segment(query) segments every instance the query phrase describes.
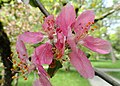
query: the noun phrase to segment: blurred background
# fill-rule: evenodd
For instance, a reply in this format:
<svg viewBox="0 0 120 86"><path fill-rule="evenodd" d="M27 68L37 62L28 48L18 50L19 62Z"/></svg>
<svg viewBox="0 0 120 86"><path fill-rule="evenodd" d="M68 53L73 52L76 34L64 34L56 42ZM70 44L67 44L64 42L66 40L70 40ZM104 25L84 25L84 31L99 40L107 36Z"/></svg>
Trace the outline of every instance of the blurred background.
<svg viewBox="0 0 120 86"><path fill-rule="evenodd" d="M99 54L91 51L83 47L83 50L91 61L92 65L100 70L105 72L114 78L119 81L120 79L120 0L40 0L42 4L43 4L50 14L57 16L61 10L62 7L68 3L71 3L75 8L76 14L79 15L84 11L90 9L94 10L96 16L95 18L95 22L94 26L97 28L93 31L89 33L95 37L98 37L107 40L111 43L112 47L112 51L110 54L104 55ZM17 55L15 49L16 37L26 31L41 31L41 25L43 22L44 15L40 11L38 8L33 7L29 5L26 5L21 2L21 0L0 0L0 84L2 85L7 78L14 75L11 71L9 71L12 67L16 67L16 65L12 64L10 60L15 59L17 59ZM69 62L65 62L63 68L57 72L53 78L51 80L53 86L92 86L91 81L83 78L74 70L72 66ZM32 82L34 81L34 75L35 74L31 73L26 81L21 77L17 79L13 80L12 79L8 80L14 86L32 86ZM32 48L28 47L31 45L27 45L29 54L32 54ZM7 57L11 58L8 61ZM9 76L4 75L4 74L8 74ZM19 77L19 72L18 75ZM8 85L3 85L6 86Z"/></svg>

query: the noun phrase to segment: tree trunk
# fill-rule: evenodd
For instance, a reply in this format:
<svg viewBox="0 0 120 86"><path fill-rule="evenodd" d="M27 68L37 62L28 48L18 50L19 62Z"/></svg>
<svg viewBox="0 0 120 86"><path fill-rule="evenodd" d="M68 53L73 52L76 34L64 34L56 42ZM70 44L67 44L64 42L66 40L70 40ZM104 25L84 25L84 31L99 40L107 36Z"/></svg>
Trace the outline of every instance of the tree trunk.
<svg viewBox="0 0 120 86"><path fill-rule="evenodd" d="M11 51L9 38L8 38L6 33L4 32L2 23L0 20L0 53L1 59L5 68L4 77L4 81L3 86L11 86L12 78L12 73L11 69L13 64L12 63L9 59L13 59L11 57Z"/></svg>

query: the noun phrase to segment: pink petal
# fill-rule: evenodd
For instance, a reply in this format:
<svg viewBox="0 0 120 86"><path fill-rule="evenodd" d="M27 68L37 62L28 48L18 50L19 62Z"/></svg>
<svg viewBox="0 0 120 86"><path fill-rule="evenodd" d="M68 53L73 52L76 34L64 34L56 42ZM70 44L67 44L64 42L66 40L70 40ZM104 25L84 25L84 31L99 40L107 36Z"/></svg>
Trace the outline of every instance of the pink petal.
<svg viewBox="0 0 120 86"><path fill-rule="evenodd" d="M41 75L40 78L34 81L33 86L52 86L50 82L46 77Z"/></svg>
<svg viewBox="0 0 120 86"><path fill-rule="evenodd" d="M69 4L68 4L64 7L63 8L61 12L57 18L56 21L56 23L62 31L65 36L67 36L68 32L68 28L67 30L68 26L69 26L73 25L71 24L75 22L75 18L76 16L75 11L73 6Z"/></svg>
<svg viewBox="0 0 120 86"><path fill-rule="evenodd" d="M44 43L46 44L43 44L36 48L35 51L36 60L41 64L50 64L52 62L53 56L52 49L52 45L48 43Z"/></svg>
<svg viewBox="0 0 120 86"><path fill-rule="evenodd" d="M77 46L74 40L74 36L73 36L70 26L68 29L67 42L71 48L73 50L71 51L76 51L77 47L75 46Z"/></svg>
<svg viewBox="0 0 120 86"><path fill-rule="evenodd" d="M41 42L43 38L43 34L39 32L24 32L21 36L20 34L20 39L24 42L28 43L32 43L33 44Z"/></svg>
<svg viewBox="0 0 120 86"><path fill-rule="evenodd" d="M92 10L88 10L84 12L79 16L78 17L75 23L74 28L76 33L83 29L87 28L88 30L91 24L88 23L93 23L94 21L95 16L93 11ZM88 25L87 27L85 26Z"/></svg>
<svg viewBox="0 0 120 86"><path fill-rule="evenodd" d="M81 50L77 50L79 51L77 52L72 51L69 55L71 64L73 64L73 65L82 76L86 78L93 78L94 76L94 71L92 67L90 62L85 55Z"/></svg>
<svg viewBox="0 0 120 86"><path fill-rule="evenodd" d="M52 15L48 15L50 16L46 17L44 23L43 22L42 26L44 30L48 35L50 39L53 39L53 35L55 32L54 31L54 27L55 23L54 20L54 16Z"/></svg>
<svg viewBox="0 0 120 86"><path fill-rule="evenodd" d="M48 79L47 74L43 67L40 65L38 67L39 72L38 73L40 78L35 81L33 85L34 86L52 86L49 80Z"/></svg>
<svg viewBox="0 0 120 86"><path fill-rule="evenodd" d="M42 26L45 31L46 31L50 26L52 30L54 26L54 16L52 15L48 15L50 16L46 17L44 23L43 22Z"/></svg>
<svg viewBox="0 0 120 86"><path fill-rule="evenodd" d="M38 79L34 81L33 86L42 86L42 84L41 84L39 79Z"/></svg>
<svg viewBox="0 0 120 86"><path fill-rule="evenodd" d="M99 38L95 38L91 36L88 36L83 40L84 44L83 45L95 52L101 53L102 54L106 54L110 53L111 49L111 46L109 42L105 40Z"/></svg>
<svg viewBox="0 0 120 86"><path fill-rule="evenodd" d="M22 62L26 62L26 61L28 58L28 56L26 48L22 40L20 40L19 36L16 43L16 50L18 54L18 55Z"/></svg>
<svg viewBox="0 0 120 86"><path fill-rule="evenodd" d="M60 52L61 50L63 55L64 53L65 45L65 41L66 39L64 35L62 34L64 33L57 32L57 42L55 44L56 47Z"/></svg>

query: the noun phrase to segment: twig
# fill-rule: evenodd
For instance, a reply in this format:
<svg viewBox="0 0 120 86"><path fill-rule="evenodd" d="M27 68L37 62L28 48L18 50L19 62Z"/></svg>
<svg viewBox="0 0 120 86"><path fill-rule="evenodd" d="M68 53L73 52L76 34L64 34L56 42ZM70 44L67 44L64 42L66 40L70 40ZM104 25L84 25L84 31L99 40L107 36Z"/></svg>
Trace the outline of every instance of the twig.
<svg viewBox="0 0 120 86"><path fill-rule="evenodd" d="M109 83L114 86L120 86L120 84L114 80L106 74L96 69L94 69L95 73L95 75L96 75L103 79ZM38 1L40 0L36 0L36 4L37 3L39 8L44 15L47 16L50 14L48 12L43 5ZM103 18L108 15L107 13L106 16L105 14ZM110 14L113 12L109 13ZM100 19L101 19L101 18L100 17Z"/></svg>
<svg viewBox="0 0 120 86"><path fill-rule="evenodd" d="M120 3L116 4L113 6L113 9L106 13L105 13L100 17L96 19L95 18L95 23L98 21L103 19L112 14L118 10L120 10Z"/></svg>
<svg viewBox="0 0 120 86"><path fill-rule="evenodd" d="M38 7L43 14L47 17L49 14L49 13L42 4L39 0L35 0Z"/></svg>

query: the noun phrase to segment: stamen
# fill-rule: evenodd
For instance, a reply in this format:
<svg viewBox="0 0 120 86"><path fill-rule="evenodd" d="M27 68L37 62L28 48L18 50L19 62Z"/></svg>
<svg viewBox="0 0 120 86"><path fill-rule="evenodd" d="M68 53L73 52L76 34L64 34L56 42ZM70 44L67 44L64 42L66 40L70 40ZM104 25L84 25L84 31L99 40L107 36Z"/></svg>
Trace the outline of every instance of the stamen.
<svg viewBox="0 0 120 86"><path fill-rule="evenodd" d="M18 54L19 54L18 50L17 53Z"/></svg>
<svg viewBox="0 0 120 86"><path fill-rule="evenodd" d="M55 65L56 61L56 60L53 59L52 63L48 66L51 68L55 68L56 64Z"/></svg>
<svg viewBox="0 0 120 86"><path fill-rule="evenodd" d="M94 22L91 23L94 24Z"/></svg>
<svg viewBox="0 0 120 86"><path fill-rule="evenodd" d="M92 22L88 22L89 26L91 23Z"/></svg>
<svg viewBox="0 0 120 86"><path fill-rule="evenodd" d="M18 78L16 76L12 76L12 79Z"/></svg>
<svg viewBox="0 0 120 86"><path fill-rule="evenodd" d="M91 30L92 31L94 31L93 27Z"/></svg>
<svg viewBox="0 0 120 86"><path fill-rule="evenodd" d="M94 26L94 28L99 28L96 26Z"/></svg>
<svg viewBox="0 0 120 86"><path fill-rule="evenodd" d="M90 24L86 24L86 27L90 26L88 25Z"/></svg>
<svg viewBox="0 0 120 86"><path fill-rule="evenodd" d="M26 56L24 53L23 56Z"/></svg>
<svg viewBox="0 0 120 86"><path fill-rule="evenodd" d="M24 80L27 80L27 77L24 77Z"/></svg>
<svg viewBox="0 0 120 86"><path fill-rule="evenodd" d="M14 61L13 60L13 64L16 64L18 62Z"/></svg>
<svg viewBox="0 0 120 86"><path fill-rule="evenodd" d="M13 57L13 52L11 52L10 57Z"/></svg>

